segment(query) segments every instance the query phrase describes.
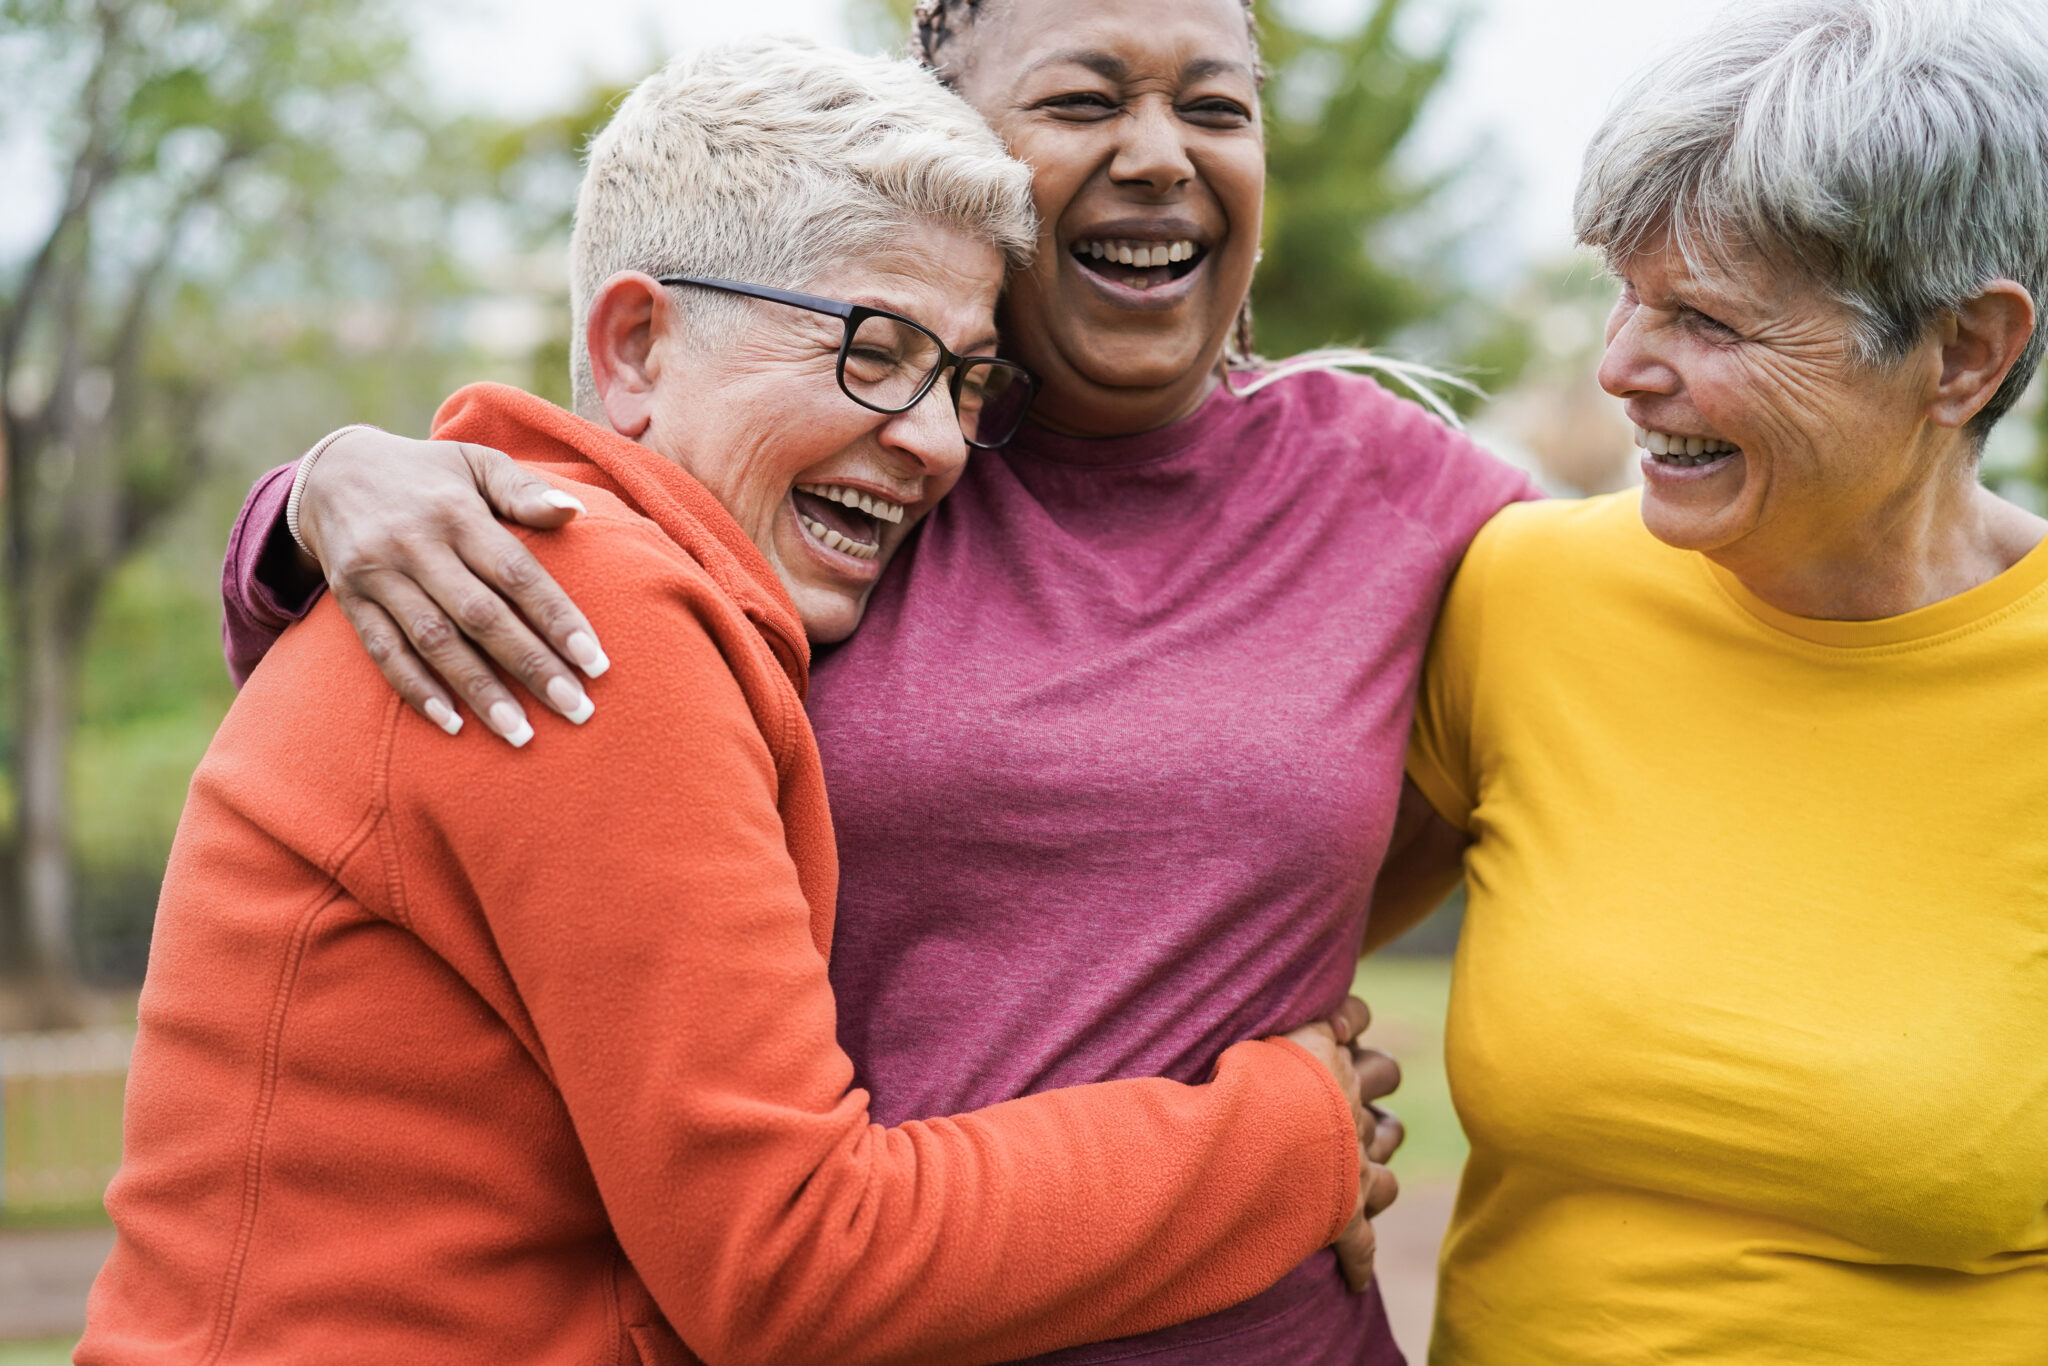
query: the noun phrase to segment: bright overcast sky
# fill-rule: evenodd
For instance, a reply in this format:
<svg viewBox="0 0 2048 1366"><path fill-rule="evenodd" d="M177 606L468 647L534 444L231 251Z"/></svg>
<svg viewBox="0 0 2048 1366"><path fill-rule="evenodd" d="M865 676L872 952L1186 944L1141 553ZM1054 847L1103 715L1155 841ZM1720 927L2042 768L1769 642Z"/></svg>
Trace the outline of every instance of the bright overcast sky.
<svg viewBox="0 0 2048 1366"><path fill-rule="evenodd" d="M1506 178L1503 221L1498 225L1499 267L1561 253L1569 244L1569 203L1580 151L1621 80L1664 46L1705 22L1720 0L1470 0L1478 12L1449 83L1430 112L1419 141L1424 159L1450 155L1484 137L1496 149L1488 167ZM427 68L452 105L482 104L507 112L537 112L565 102L589 74L624 79L650 68L660 54L690 42L769 31L802 33L832 42L845 39L839 0L437 0L420 8ZM50 187L20 145L0 143L0 251L11 251L35 233L48 211ZM1366 0L1293 0L1296 14L1339 17L1361 12ZM1420 20L1451 12L1462 0L1410 0L1410 12Z"/></svg>

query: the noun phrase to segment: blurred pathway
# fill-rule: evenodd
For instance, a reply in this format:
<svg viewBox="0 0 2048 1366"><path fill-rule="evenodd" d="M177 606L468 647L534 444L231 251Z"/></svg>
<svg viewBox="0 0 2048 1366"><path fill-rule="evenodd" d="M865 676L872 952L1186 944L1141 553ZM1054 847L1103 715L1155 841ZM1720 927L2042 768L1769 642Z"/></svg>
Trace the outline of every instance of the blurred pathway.
<svg viewBox="0 0 2048 1366"><path fill-rule="evenodd" d="M1419 1182L1404 1185L1397 1202L1375 1222L1378 1245L1375 1265L1394 1334L1412 1366L1424 1366L1434 1303L1437 1254L1453 1208L1456 1187L1454 1181Z"/></svg>

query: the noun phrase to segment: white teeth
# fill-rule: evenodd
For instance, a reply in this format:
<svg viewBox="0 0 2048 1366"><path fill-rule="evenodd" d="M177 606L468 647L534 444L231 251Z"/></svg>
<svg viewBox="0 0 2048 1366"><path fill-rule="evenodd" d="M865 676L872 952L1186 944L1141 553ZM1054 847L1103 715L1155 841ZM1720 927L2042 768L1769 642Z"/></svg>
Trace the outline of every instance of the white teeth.
<svg viewBox="0 0 2048 1366"><path fill-rule="evenodd" d="M1185 239L1170 243L1159 243L1117 239L1099 239L1076 243L1075 251L1092 259L1149 269L1192 260L1198 252L1197 244Z"/></svg>
<svg viewBox="0 0 2048 1366"><path fill-rule="evenodd" d="M1710 464L1729 454L1738 452L1739 448L1732 443L1716 438L1689 437L1654 431L1638 426L1635 430L1635 445L1666 463L1686 467Z"/></svg>
<svg viewBox="0 0 2048 1366"><path fill-rule="evenodd" d="M892 524L900 524L904 517L904 507L845 486L817 484L798 484L799 491L861 511Z"/></svg>
<svg viewBox="0 0 2048 1366"><path fill-rule="evenodd" d="M802 524L811 535L829 548L857 558L870 559L878 557L880 547L876 544L866 544L849 539L839 532L807 517L801 517Z"/></svg>

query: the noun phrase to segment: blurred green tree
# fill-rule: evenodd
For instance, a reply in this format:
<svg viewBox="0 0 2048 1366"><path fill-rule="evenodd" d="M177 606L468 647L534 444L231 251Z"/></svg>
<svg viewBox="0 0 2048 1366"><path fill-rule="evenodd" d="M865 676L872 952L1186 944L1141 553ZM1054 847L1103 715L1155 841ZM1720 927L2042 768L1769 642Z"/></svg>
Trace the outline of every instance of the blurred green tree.
<svg viewBox="0 0 2048 1366"><path fill-rule="evenodd" d="M67 766L79 696L81 653L110 578L197 487L216 454L218 405L239 378L305 352L324 324L322 300L372 301L417 288L444 262L428 246L440 233L436 197L407 190L432 148L406 77L406 40L395 4L373 0L0 0L0 80L9 135L49 150L53 190L46 228L19 261L0 263L0 444L4 444L5 543L0 582L6 616L9 756L13 795L0 892L0 957L53 1023L70 1011L76 974Z"/></svg>
<svg viewBox="0 0 2048 1366"><path fill-rule="evenodd" d="M1463 163L1426 175L1411 172L1400 160L1418 121L1449 69L1464 27L1455 17L1422 51L1410 51L1402 40L1403 20L1418 8L1407 0L1370 0L1356 25L1336 33L1319 32L1288 18L1288 8L1269 4L1260 10L1260 42L1270 72L1266 93L1268 168L1264 254L1253 292L1261 349L1278 356L1333 344L1380 345L1415 323L1442 315L1460 292L1447 262L1456 236L1442 202L1468 169Z"/></svg>
<svg viewBox="0 0 2048 1366"><path fill-rule="evenodd" d="M1262 54L1269 73L1265 92L1268 162L1263 258L1253 290L1260 350L1279 357L1327 345L1379 345L1418 322L1441 317L1461 293L1448 261L1457 233L1442 203L1470 169L1462 162L1426 176L1410 172L1400 155L1448 71L1464 28L1456 11L1435 40L1412 52L1403 40L1404 22L1426 8L1405 0L1362 0L1361 16L1343 28L1327 32L1301 20L1294 5L1261 0L1256 10ZM857 42L873 51L903 49L914 0L847 0L847 25ZM1489 341L1485 358L1495 370L1516 358Z"/></svg>

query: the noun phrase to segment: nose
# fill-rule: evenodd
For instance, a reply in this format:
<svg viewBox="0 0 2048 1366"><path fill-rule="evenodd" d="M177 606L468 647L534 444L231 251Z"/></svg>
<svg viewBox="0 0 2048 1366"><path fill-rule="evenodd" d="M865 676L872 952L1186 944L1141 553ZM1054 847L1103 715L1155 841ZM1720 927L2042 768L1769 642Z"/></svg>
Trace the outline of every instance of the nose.
<svg viewBox="0 0 2048 1366"><path fill-rule="evenodd" d="M1123 184L1141 185L1162 196L1193 179L1195 172L1182 136L1182 124L1168 99L1156 98L1139 101L1124 122L1125 135L1120 141L1109 171L1112 179Z"/></svg>
<svg viewBox="0 0 2048 1366"><path fill-rule="evenodd" d="M1617 304L1609 323L1607 345L1598 370L1598 380L1604 390L1615 397L1625 399L1640 394L1671 395L1680 387L1678 375L1660 354L1652 329L1647 326L1644 307L1625 299Z"/></svg>
<svg viewBox="0 0 2048 1366"><path fill-rule="evenodd" d="M916 475L950 481L964 469L969 451L948 385L943 375L914 407L889 417L876 433L883 448L914 462Z"/></svg>

